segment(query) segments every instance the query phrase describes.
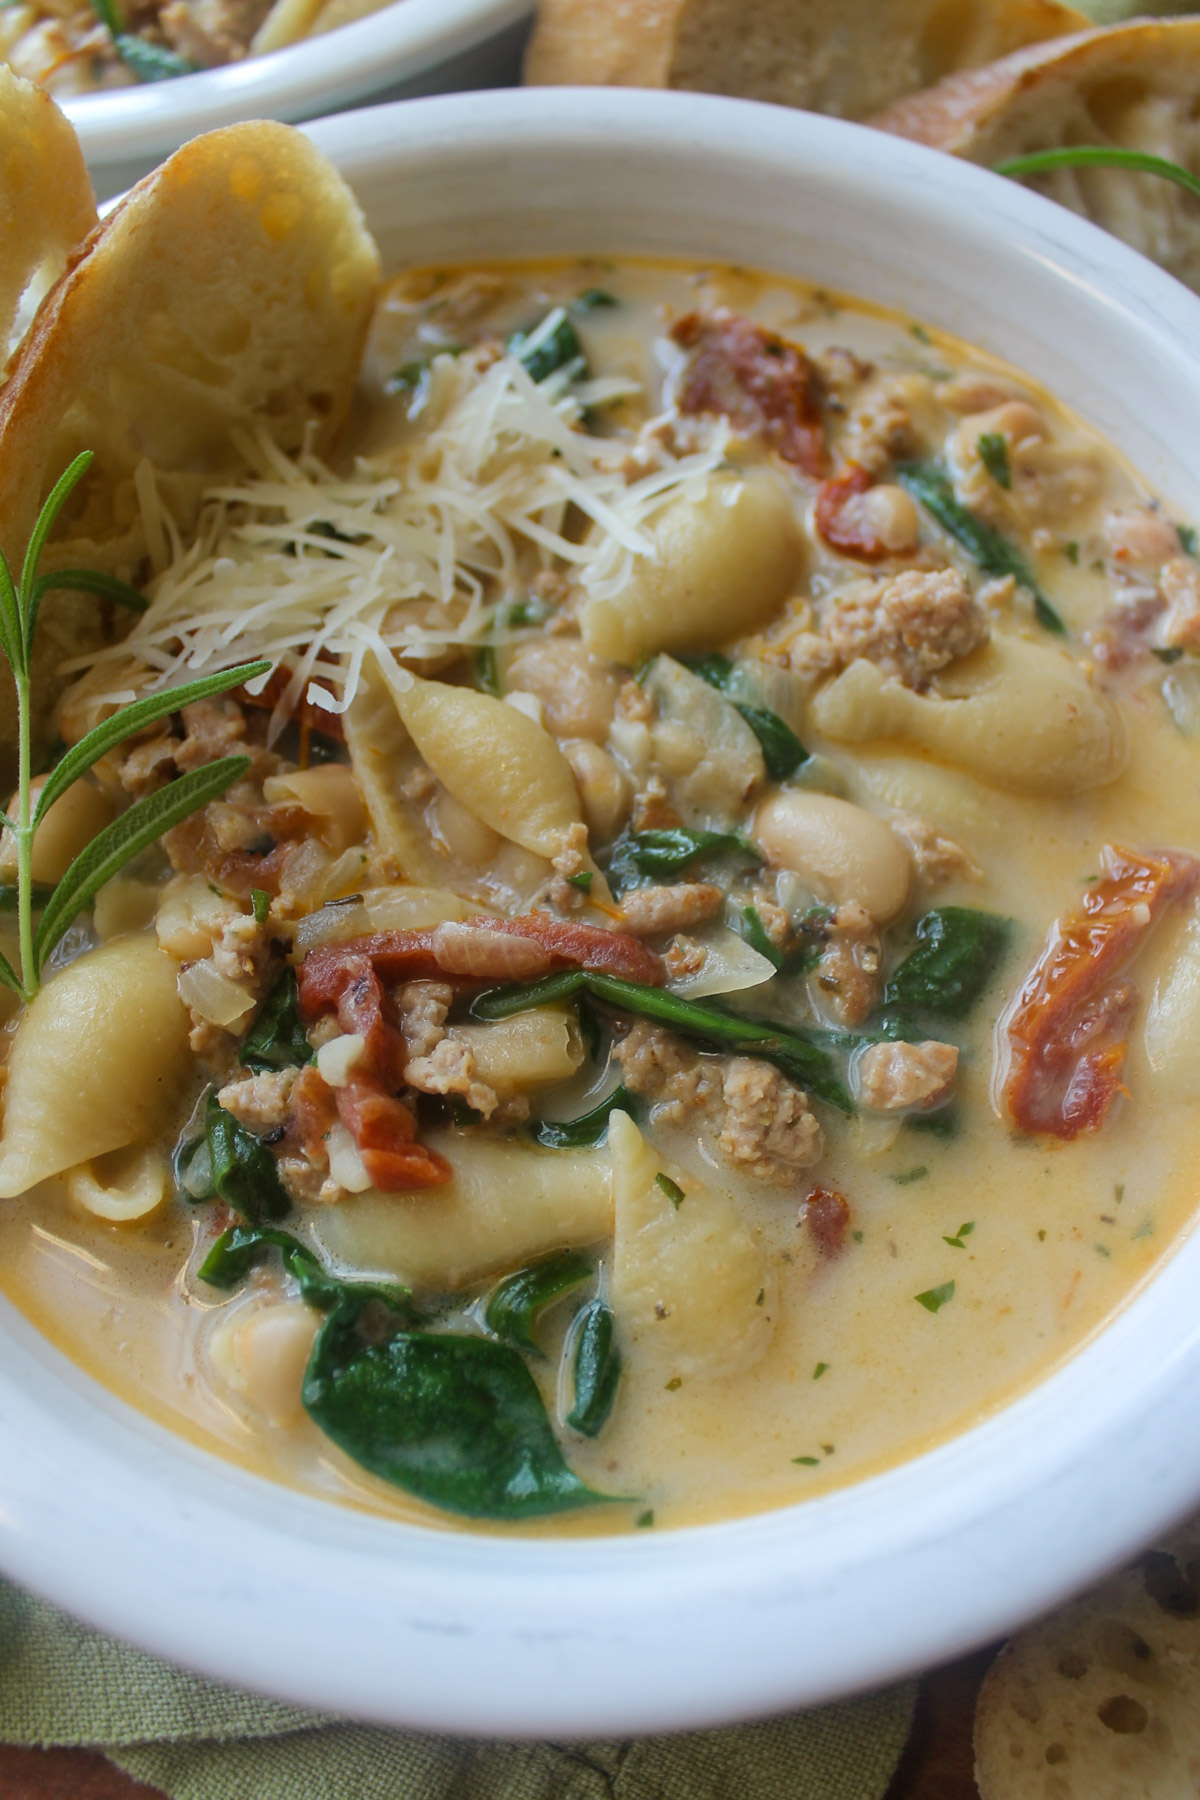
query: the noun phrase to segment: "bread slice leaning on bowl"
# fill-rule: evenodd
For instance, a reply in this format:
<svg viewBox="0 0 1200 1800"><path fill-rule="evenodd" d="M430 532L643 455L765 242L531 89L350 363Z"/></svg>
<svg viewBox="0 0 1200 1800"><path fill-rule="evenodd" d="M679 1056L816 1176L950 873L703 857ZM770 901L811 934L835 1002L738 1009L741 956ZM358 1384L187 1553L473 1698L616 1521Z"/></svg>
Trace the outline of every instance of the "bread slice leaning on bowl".
<svg viewBox="0 0 1200 1800"><path fill-rule="evenodd" d="M1023 46L1077 30L1088 22L1082 14L1057 0L542 0L526 60L525 81L533 85L609 85L674 88L735 95L856 119L955 70L976 66Z"/></svg>
<svg viewBox="0 0 1200 1800"><path fill-rule="evenodd" d="M325 158L298 131L272 122L231 126L190 142L143 182L75 251L66 272L41 303L0 391L0 545L16 567L47 491L77 453L91 449L96 460L69 504L43 558L44 568L91 567L137 581L149 550L143 505L147 472L184 529L193 517L203 486L245 466L236 434L261 426L284 451L297 450L310 430L317 450L328 449L345 421L380 277L378 253L350 190ZM40 726L59 691L57 664L112 634L111 607L89 595L55 591L47 597L39 628L33 675ZM11 748L15 721L7 700L0 711L0 759Z"/></svg>
<svg viewBox="0 0 1200 1800"><path fill-rule="evenodd" d="M1180 1800L1195 1793L1200 1779L1200 1520L1195 1520L1162 1548L1013 1638L994 1663L981 1690L975 1725L976 1774L982 1800Z"/></svg>
<svg viewBox="0 0 1200 1800"><path fill-rule="evenodd" d="M990 167L1027 152L1073 145L1117 146L1164 156L1200 175L1200 126L1195 107L1200 88L1200 17L1113 25L1017 52L986 67L959 74L891 106L868 121L883 129ZM1164 179L1120 169L1066 169L1029 179L1031 185L1123 239L1200 292L1200 203Z"/></svg>

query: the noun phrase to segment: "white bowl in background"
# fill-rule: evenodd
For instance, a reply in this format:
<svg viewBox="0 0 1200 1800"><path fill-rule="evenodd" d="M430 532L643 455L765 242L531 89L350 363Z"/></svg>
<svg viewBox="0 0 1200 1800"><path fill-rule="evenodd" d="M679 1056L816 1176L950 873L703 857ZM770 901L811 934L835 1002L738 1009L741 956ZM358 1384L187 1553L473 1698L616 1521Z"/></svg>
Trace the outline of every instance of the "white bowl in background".
<svg viewBox="0 0 1200 1800"><path fill-rule="evenodd" d="M118 1402L76 1370L10 1307L0 1305L0 1567L95 1625L211 1676L333 1711L450 1731L557 1737L697 1726L814 1702L885 1681L998 1636L1131 1553L1200 1499L1200 1236L1193 1233L1126 1309L1047 1381L955 1440L873 1479L797 1506L712 1527L574 1541L418 1528L311 1499L210 1458ZM1200 300L1120 243L1041 198L972 166L850 124L732 101L680 94L544 90L419 101L319 122L310 134L346 171L391 264L507 255L619 251L729 260L801 276L912 312L1020 364L1113 439L1183 518L1200 515L1194 448L1200 405Z"/></svg>
<svg viewBox="0 0 1200 1800"><path fill-rule="evenodd" d="M366 18L275 52L178 78L60 100L77 133L100 201L124 191L188 139L207 130L248 119L271 118L297 123L365 103L515 84L534 0L394 0Z"/></svg>

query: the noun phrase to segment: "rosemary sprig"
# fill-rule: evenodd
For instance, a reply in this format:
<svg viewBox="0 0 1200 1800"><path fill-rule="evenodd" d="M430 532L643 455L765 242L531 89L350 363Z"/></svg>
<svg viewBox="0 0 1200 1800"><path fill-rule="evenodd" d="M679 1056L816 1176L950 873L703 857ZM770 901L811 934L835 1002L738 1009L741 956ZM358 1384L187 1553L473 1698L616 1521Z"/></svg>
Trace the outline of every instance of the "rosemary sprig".
<svg viewBox="0 0 1200 1800"><path fill-rule="evenodd" d="M55 801L112 748L155 721L196 700L228 691L270 670L265 660L244 664L137 701L99 724L66 753L47 778L34 808L31 803L31 676L34 639L42 600L49 590L73 588L102 595L135 610L144 610L143 598L123 583L98 571L74 570L38 574L39 563L59 513L94 458L84 451L67 468L45 501L31 535L18 582L14 583L9 563L0 549L0 650L10 665L16 689L18 724L17 822L0 814L0 825L14 833L17 865L16 902L20 947L20 974L0 953L0 980L28 1002L38 990L45 961L65 931L103 885L133 857L168 830L224 792L250 768L249 757L229 756L192 772L136 802L83 849L51 892L33 887L32 847L37 828ZM34 907L42 911L35 933Z"/></svg>
<svg viewBox="0 0 1200 1800"><path fill-rule="evenodd" d="M1200 198L1200 179L1173 161L1148 153L1112 146L1071 146L1026 154L995 165L995 173L1014 178L1052 172L1061 168L1090 167L1110 167L1151 174L1173 182Z"/></svg>

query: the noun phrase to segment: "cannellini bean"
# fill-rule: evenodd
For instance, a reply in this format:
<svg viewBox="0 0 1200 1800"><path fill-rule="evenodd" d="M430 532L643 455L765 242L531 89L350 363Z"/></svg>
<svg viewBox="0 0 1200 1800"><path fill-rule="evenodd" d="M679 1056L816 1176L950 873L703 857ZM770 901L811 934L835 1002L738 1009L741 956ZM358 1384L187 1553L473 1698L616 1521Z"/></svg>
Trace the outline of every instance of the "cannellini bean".
<svg viewBox="0 0 1200 1800"><path fill-rule="evenodd" d="M631 795L629 780L611 755L597 744L585 738L565 741L561 746L574 775L590 837L603 844L617 835L628 813Z"/></svg>
<svg viewBox="0 0 1200 1800"><path fill-rule="evenodd" d="M604 741L613 719L619 682L617 675L608 665L590 655L582 644L568 639L551 639L519 645L507 666L506 679L512 687L529 692L542 701L547 728L556 736Z"/></svg>
<svg viewBox="0 0 1200 1800"><path fill-rule="evenodd" d="M877 923L885 923L897 915L907 901L911 880L911 863L907 852L888 824L859 806L829 795L791 790L777 793L761 805L754 820L754 836L768 863L801 874L820 900L839 905L852 900L860 903Z"/></svg>
<svg viewBox="0 0 1200 1800"><path fill-rule="evenodd" d="M288 1301L255 1306L249 1311L243 1307L219 1322L210 1340L209 1353L218 1374L237 1395L250 1402L272 1425L286 1429L304 1418L301 1394L304 1374L320 1322L319 1316L301 1301Z"/></svg>
<svg viewBox="0 0 1200 1800"><path fill-rule="evenodd" d="M61 879L73 860L114 817L114 808L107 795L93 782L81 777L50 808L36 829L32 851L32 877L35 882L54 883ZM16 845L12 833L5 831L0 849L0 878L14 880L16 869ZM31 811L45 783L44 776L31 782ZM15 821L17 814L17 802L15 796L8 809L8 816Z"/></svg>

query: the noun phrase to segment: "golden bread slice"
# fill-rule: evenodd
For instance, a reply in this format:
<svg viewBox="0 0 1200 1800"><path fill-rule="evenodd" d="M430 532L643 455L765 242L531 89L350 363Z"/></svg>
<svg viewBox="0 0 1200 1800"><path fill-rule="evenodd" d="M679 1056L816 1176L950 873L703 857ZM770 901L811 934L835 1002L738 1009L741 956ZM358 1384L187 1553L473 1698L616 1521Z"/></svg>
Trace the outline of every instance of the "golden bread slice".
<svg viewBox="0 0 1200 1800"><path fill-rule="evenodd" d="M242 467L235 434L262 426L285 451L298 448L313 421L317 449L327 448L346 419L380 276L378 253L348 186L304 136L284 125L251 122L194 139L142 182L84 244L37 313L0 395L0 541L12 565L21 556L41 501L71 458L88 448L96 457L48 548L46 567L90 566L136 580L147 550L146 526L134 482L140 466L149 465L185 527L203 484ZM112 628L104 604L84 595L53 593L44 607L34 670L41 719L58 693L54 672L63 656L91 648ZM0 715L0 754L11 739L11 721Z"/></svg>
<svg viewBox="0 0 1200 1800"><path fill-rule="evenodd" d="M1200 1523L1198 1519L1160 1550L1015 1637L1001 1653L985 1681L978 1704L975 1729L976 1775L982 1800L1183 1800L1200 1792Z"/></svg>
<svg viewBox="0 0 1200 1800"><path fill-rule="evenodd" d="M542 0L525 64L525 81L531 84L590 84L678 88L742 96L857 119L956 70L981 64L1025 45L1078 30L1087 20L1057 0Z"/></svg>
<svg viewBox="0 0 1200 1800"><path fill-rule="evenodd" d="M1022 153L1071 145L1117 146L1164 156L1200 175L1200 17L1111 25L1016 53L986 67L952 77L883 111L869 122L889 131L990 167ZM1124 239L1196 290L1200 290L1200 208L1194 198L1167 180L1122 169L1069 169L1030 179L1030 185Z"/></svg>
<svg viewBox="0 0 1200 1800"><path fill-rule="evenodd" d="M4 361L32 310L65 268L69 254L98 222L93 192L78 142L68 121L43 89L16 76L6 65L0 64L0 246L0 365Z"/></svg>

